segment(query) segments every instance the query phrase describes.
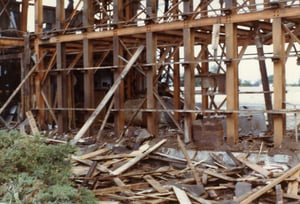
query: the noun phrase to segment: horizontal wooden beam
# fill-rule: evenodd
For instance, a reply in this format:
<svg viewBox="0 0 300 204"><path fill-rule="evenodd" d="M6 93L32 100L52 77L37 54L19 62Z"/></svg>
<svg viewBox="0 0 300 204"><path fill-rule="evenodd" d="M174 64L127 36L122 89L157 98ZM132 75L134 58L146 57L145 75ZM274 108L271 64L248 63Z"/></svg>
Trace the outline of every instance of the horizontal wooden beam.
<svg viewBox="0 0 300 204"><path fill-rule="evenodd" d="M251 21L260 21L264 19L276 18L281 17L285 18L298 16L300 12L300 7L295 7L291 8L284 8L272 9L264 10L256 12L252 12L241 14L234 14L226 16L222 16L202 18L194 20L179 21L159 24L152 24L144 26L120 28L119 29L103 31L99 32L88 32L80 34L75 34L65 35L50 37L49 40L40 41L41 45L45 44L50 44L60 42L67 42L80 41L84 39L94 39L109 38L116 35L119 36L127 36L149 32L159 32L173 30L179 30L183 28L198 28L206 26L210 26L217 23L225 24L226 23L243 23Z"/></svg>
<svg viewBox="0 0 300 204"><path fill-rule="evenodd" d="M24 42L23 38L0 38L0 47L11 48L21 46L19 47L24 46Z"/></svg>

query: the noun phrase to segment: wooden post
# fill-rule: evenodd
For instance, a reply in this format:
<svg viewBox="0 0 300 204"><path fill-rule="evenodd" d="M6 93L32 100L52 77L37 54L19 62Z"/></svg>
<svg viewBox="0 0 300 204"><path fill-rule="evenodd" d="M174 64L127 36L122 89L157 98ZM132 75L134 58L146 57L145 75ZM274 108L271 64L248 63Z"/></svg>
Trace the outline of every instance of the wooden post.
<svg viewBox="0 0 300 204"><path fill-rule="evenodd" d="M39 45L39 41L41 37L41 34L43 30L43 0L35 0L35 32L38 33L38 34L34 42L34 46L36 58L36 60L39 60L43 54L43 50ZM44 112L45 105L41 92L42 87L41 86L41 81L43 78L44 73L38 73L35 77L35 87L36 103L36 107L40 109L38 113L37 121L39 125L43 125L45 121L45 110ZM37 70L42 70L44 66L43 60L39 65L38 64Z"/></svg>
<svg viewBox="0 0 300 204"><path fill-rule="evenodd" d="M94 79L93 70L86 70L84 73L84 86L84 108L93 108L94 106ZM93 0L84 0L83 13L83 23L84 27L87 27L87 32L88 32L92 31L93 19L94 14L93 9ZM84 67L93 67L93 45L92 40L87 39L83 39L83 63ZM86 121L89 117L90 113L86 112L85 117ZM86 133L89 134L89 132Z"/></svg>
<svg viewBox="0 0 300 204"><path fill-rule="evenodd" d="M21 31L26 32L27 32L27 20L28 12L29 0L22 0L22 6L21 23L20 27Z"/></svg>
<svg viewBox="0 0 300 204"><path fill-rule="evenodd" d="M273 81L274 85L274 110L280 110L285 108L285 55L284 44L285 40L284 33L282 29L282 23L283 23L281 18L275 18L272 23L273 43L273 49L274 57L273 55L274 71L274 77ZM274 115L274 143L275 147L279 147L281 145L285 131L285 115L281 114L277 114L279 115Z"/></svg>
<svg viewBox="0 0 300 204"><path fill-rule="evenodd" d="M118 67L114 72L114 80L116 80L119 76L123 69L124 61L120 59L119 55L120 56L124 57L124 50L123 52L122 46L120 42L119 36L113 36L113 65ZM117 109L122 109L124 106L124 100L125 96L124 89L124 81L121 81L114 95L114 108ZM114 112L114 131L116 136L120 136L122 131L124 127L124 112L122 111L117 111L119 112ZM122 17L123 1L119 0L114 0L114 14L113 18L117 28L119 28L118 22L120 17Z"/></svg>
<svg viewBox="0 0 300 204"><path fill-rule="evenodd" d="M226 47L227 67L226 76L226 83L227 105L227 111L234 111L239 110L238 95L238 65L236 60L232 60L237 57L238 46L237 43L237 29L235 24L231 23L227 23L225 26L226 37L225 41ZM231 144L238 142L238 113L235 112L227 115L227 122L226 120L227 128L226 127L227 134L227 142Z"/></svg>
<svg viewBox="0 0 300 204"><path fill-rule="evenodd" d="M68 86L67 81L65 77L65 73L63 72L58 72L57 79L57 86L56 90L57 98L57 104L58 108L62 108L67 107L67 101L68 97L66 97L68 94L67 90ZM66 63L65 46L63 43L59 42L57 43L56 44L56 51L57 55L56 60L56 66L58 70L66 68ZM57 0L56 3L56 26L59 31L63 26L64 21L65 17L64 2ZM65 111L59 111L58 113L57 111L58 133L62 134L67 131L68 127L68 121L67 112Z"/></svg>
<svg viewBox="0 0 300 204"><path fill-rule="evenodd" d="M174 81L174 109L181 109L180 92L180 66L177 62L176 64L174 64L174 77L173 75ZM180 61L179 60L180 54L179 48L176 48L177 50L174 56L174 61L176 62ZM177 122L181 121L180 120L180 113L178 112L174 112L174 117Z"/></svg>
<svg viewBox="0 0 300 204"><path fill-rule="evenodd" d="M184 109L189 110L191 110L195 108L195 99L194 95L195 91L194 66L195 65L191 62L194 60L194 33L192 29L184 26L183 30L183 34L184 56L184 60L185 62L183 66L184 66ZM191 141L192 137L192 122L194 119L194 113L184 113L184 142L187 143ZM186 16L191 11L192 3L191 1L184 1L184 12Z"/></svg>
<svg viewBox="0 0 300 204"><path fill-rule="evenodd" d="M204 53L201 57L204 61L201 66L202 68L202 72L207 74L209 71L209 65L207 61L204 60L207 59L208 59L208 48L207 44L205 44L201 46L201 48ZM203 87L201 88L202 92L202 110L207 110L209 106L208 95L207 96L208 90L208 88Z"/></svg>
<svg viewBox="0 0 300 204"><path fill-rule="evenodd" d="M24 37L24 51L21 58L22 59L21 70L21 79L25 79L24 78L29 71L30 65L30 59L31 57L30 52L31 54L30 45L30 38L29 34L25 34ZM21 119L24 119L26 110L27 111L30 110L31 107L30 104L31 99L30 94L31 96L30 88L30 84L27 80L21 90Z"/></svg>
<svg viewBox="0 0 300 204"><path fill-rule="evenodd" d="M146 68L145 72L146 76L146 85L147 89L146 94L147 99L146 104L147 109L155 109L156 107L156 103L157 103L154 96L154 91L156 90L157 92L157 85L154 84L153 80L155 76L156 70L156 57L157 39L156 34L150 31L146 33L146 63L151 65ZM153 135L157 135L158 131L157 118L157 114L154 112L148 112L146 116L147 126L148 131ZM147 0L146 4L147 6L147 15L152 18L152 17L156 16L155 10L156 6L156 2L152 0Z"/></svg>

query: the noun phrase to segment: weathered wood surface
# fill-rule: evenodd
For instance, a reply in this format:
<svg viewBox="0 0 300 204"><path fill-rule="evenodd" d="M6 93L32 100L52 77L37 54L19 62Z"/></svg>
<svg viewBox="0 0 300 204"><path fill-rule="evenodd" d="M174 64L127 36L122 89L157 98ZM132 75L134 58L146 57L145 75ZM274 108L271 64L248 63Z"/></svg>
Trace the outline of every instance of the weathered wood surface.
<svg viewBox="0 0 300 204"><path fill-rule="evenodd" d="M223 199L231 198L231 200L242 204L251 203L255 201L268 203L268 199L284 203L288 200L295 201L299 198L297 187L299 179L300 164L286 172L281 173L278 178L274 173L272 178L265 178L266 173L256 166L242 160L235 163L239 165L228 166L224 170L225 163L219 166L215 164L215 160L209 161L196 161L190 159L185 145L178 140L180 148L183 152L184 159L175 159L176 156L162 154L157 149L165 144L166 140L161 140L153 145L143 144L139 149L124 153L120 152L116 153L109 151L105 145L93 152L77 156L72 157L74 164L78 165L73 171L76 175L75 179L93 190L98 199L105 201L111 199L122 203L127 202L158 203L167 203L171 202L186 203L196 203L213 204L218 203ZM236 187L238 182L246 182L253 185L253 189L236 198L235 193ZM157 155L164 156L167 160L159 160L160 165L156 167L156 160ZM288 188L279 188L282 182L289 183ZM172 167L173 164L181 166L179 169ZM197 179L201 179L201 184L197 183ZM195 187L202 187L197 190ZM252 174L254 168L256 172ZM277 185L277 191L274 189Z"/></svg>
<svg viewBox="0 0 300 204"><path fill-rule="evenodd" d="M92 113L85 123L78 132L75 136L73 140L71 142L72 144L76 144L79 140L87 131L93 123L94 121L105 106L111 98L117 89L121 82L127 74L135 62L142 52L144 48L144 46L140 46L136 51L123 70L120 74L120 75L114 82L114 83L110 89L99 104L98 105L94 112Z"/></svg>

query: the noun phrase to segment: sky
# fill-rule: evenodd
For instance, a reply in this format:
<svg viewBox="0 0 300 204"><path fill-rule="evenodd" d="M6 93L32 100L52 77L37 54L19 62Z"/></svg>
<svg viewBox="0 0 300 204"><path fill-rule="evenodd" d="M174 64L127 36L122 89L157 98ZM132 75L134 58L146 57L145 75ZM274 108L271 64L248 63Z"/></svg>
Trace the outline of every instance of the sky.
<svg viewBox="0 0 300 204"><path fill-rule="evenodd" d="M260 80L260 72L259 67L258 60L242 60L239 65L239 78L243 80L250 80L248 81L254 82L258 80ZM286 82L290 84L297 83L299 82L300 74L300 66L296 64L296 57L291 57L287 60L286 65ZM29 9L29 17L28 22L32 22L33 23L29 23L28 27L29 31L34 31L34 24L33 26L34 18L34 9L32 5ZM266 59L267 73L269 75L273 75L273 64L271 60L272 59ZM43 0L44 5L55 6L56 4L56 0ZM252 46L251 47L249 46L246 51L246 53L256 53L256 48ZM270 52L272 51L272 47L270 46L264 46L264 51L266 52ZM64 0L65 2L65 7L67 6L68 2L68 0ZM294 45L300 50L300 46L297 44ZM73 5L76 5L77 0L75 0Z"/></svg>

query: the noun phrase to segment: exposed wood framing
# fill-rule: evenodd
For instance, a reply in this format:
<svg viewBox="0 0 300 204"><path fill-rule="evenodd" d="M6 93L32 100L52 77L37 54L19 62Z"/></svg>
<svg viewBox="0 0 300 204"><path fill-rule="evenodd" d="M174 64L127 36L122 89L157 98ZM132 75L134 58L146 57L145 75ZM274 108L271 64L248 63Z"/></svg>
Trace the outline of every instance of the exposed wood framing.
<svg viewBox="0 0 300 204"><path fill-rule="evenodd" d="M53 8L56 18L50 30L45 30L43 25L48 19L43 19L43 0L36 0L30 5L28 0L23 0L19 10L22 10L18 31L27 32L26 24L29 6L35 7L35 34L21 36L20 32L14 37L15 33L0 36L0 48L5 54L0 56L0 60L21 59L22 109L23 114L33 108L39 126L48 125L54 121L57 125L60 133L77 126L79 121L84 124L90 117L88 110L94 110L94 102L105 99L105 91L98 97L97 76L104 74L103 70L110 70L107 78L112 77L112 83L122 79L122 74L128 63L126 59L136 58L138 62L125 79L120 81L113 94L114 110L113 110L115 134L120 136L124 131L124 108L125 100L142 96L146 101L144 106L138 108L143 114L143 118L149 132L154 135L158 135L157 104L161 101L160 84L166 83L174 89L168 90L167 95L173 97L174 108L163 107L163 112L168 112L178 129L183 129L186 144L192 139L192 124L197 113L207 116L211 114L221 114L227 117L227 143L238 143L238 117L239 113L238 70L240 62L247 57L246 48L258 44L254 60L259 60L264 82L267 81L265 61L272 58L274 67L274 107L272 107L269 90L265 88L263 93L266 97L266 112L275 118L268 123L274 123L274 138L275 146L280 146L285 132L285 116L287 112L285 105L285 65L287 58L300 53L294 43L299 43L299 19L300 8L296 2L284 3L277 7L272 6L269 1L264 1L263 9L255 0L215 1L169 1L168 7L163 8L157 0L135 1L111 0L107 1L93 0L78 0L68 19L65 19L65 5L62 1L56 0L56 8ZM195 91L195 77L211 77L211 64L217 65L216 75L226 74L226 90L221 93L217 93L217 87L202 87L200 92ZM216 24L220 25L219 39L217 45L219 51L215 53L209 48L212 41L212 27ZM9 3L2 1L0 16L9 17ZM262 49L264 45L273 45L272 57L266 56ZM202 107L199 111L195 106L195 93L200 94ZM145 46L145 51L138 56L131 54L141 45ZM92 122L88 125L84 125L84 134L90 133ZM217 94L223 94L219 103L216 99ZM290 42L285 51L285 42ZM2 111L8 106L5 104L0 110ZM82 137L82 132L76 138ZM101 109L105 109L106 103Z"/></svg>
<svg viewBox="0 0 300 204"><path fill-rule="evenodd" d="M145 69L146 79L146 88L147 86L146 95L147 99L146 103L146 107L150 109L155 108L157 103L155 98L154 95L154 91L157 90L157 86L153 82L153 78L155 77L156 69L157 69L155 64L156 60L156 55L157 41L156 34L150 31L146 33L146 63L150 65ZM158 131L157 122L157 116L156 112L151 112L146 114L147 128L150 133L154 135L157 135ZM149 22L150 24L151 20L155 15L156 1L151 0L147 0L146 2L147 10L147 15L150 17Z"/></svg>
<svg viewBox="0 0 300 204"><path fill-rule="evenodd" d="M183 33L184 59L185 63L183 64L184 70L184 109L191 110L189 109L194 109L195 105L195 98L194 94L195 86L194 74L195 64L191 63L194 59L194 32L191 28L184 26L183 29ZM195 117L193 113L187 113L185 114L184 115L184 142L187 143L191 141L192 137L192 122ZM186 15L191 11L192 3L191 1L185 1L184 4L184 11Z"/></svg>
<svg viewBox="0 0 300 204"><path fill-rule="evenodd" d="M83 75L83 80L84 98L84 108L93 108L94 106L94 79L93 70L86 70ZM93 25L93 1L91 0L84 0L83 13L83 25L87 28L87 32L92 30L91 26ZM93 44L92 40L88 39L83 39L83 66L86 67L93 67L94 63L93 62ZM84 114L86 121L89 117L89 113Z"/></svg>
<svg viewBox="0 0 300 204"><path fill-rule="evenodd" d="M237 61L232 59L238 58L237 57L237 40L236 25L231 23L227 23L229 24L225 24L226 34L226 52L227 62L226 83L227 105L227 110L238 110L239 108L238 97L238 70ZM232 113L227 115L227 129L226 127L227 135L227 142L232 143L237 143L238 141L238 114L236 113Z"/></svg>
<svg viewBox="0 0 300 204"><path fill-rule="evenodd" d="M95 110L85 123L83 127L80 130L75 136L72 142L74 144L76 144L81 137L86 133L94 121L95 119L107 103L114 93L123 79L126 75L141 53L143 51L144 47L142 46L140 46L137 50L136 52L125 67L119 77L115 81L108 93L105 96L101 102L100 102Z"/></svg>
<svg viewBox="0 0 300 204"><path fill-rule="evenodd" d="M120 41L120 37L118 36L114 36L113 39L113 65L118 68L114 71L113 76L114 74L114 79L117 79L122 71L124 63L124 61L119 57L124 57L124 53L122 45ZM119 109L123 108L124 106L124 99L125 95L124 91L124 81L121 81L120 84L117 89L116 92L114 99L114 108ZM124 113L122 112L115 112L114 115L114 123L115 135L119 136L124 127ZM119 0L114 0L114 8L116 12L114 14L114 22L117 24L120 18L122 19L122 11L124 4L123 6L123 1Z"/></svg>
<svg viewBox="0 0 300 204"><path fill-rule="evenodd" d="M59 72L57 76L57 82L56 92L54 93L57 98L57 107L60 108L67 107L67 101L70 96L69 97L69 92L67 91L69 87L67 82L68 78L66 77L64 72ZM65 46L63 43L59 42L56 45L56 68L59 70L66 68L66 61ZM58 113L57 111L58 132L61 134L69 129L68 128L68 122L67 111L59 111ZM64 3L62 3L58 0L57 0L56 5L57 3L56 10L56 28L61 29L65 18L64 5Z"/></svg>
<svg viewBox="0 0 300 204"><path fill-rule="evenodd" d="M282 18L275 18L272 23L273 35L273 46L274 54L273 58L274 68L274 110L280 110L285 108L285 55L284 42L285 42L283 29L282 28ZM281 145L285 131L285 115L281 114L276 114L278 115L274 115L274 144L277 148Z"/></svg>

